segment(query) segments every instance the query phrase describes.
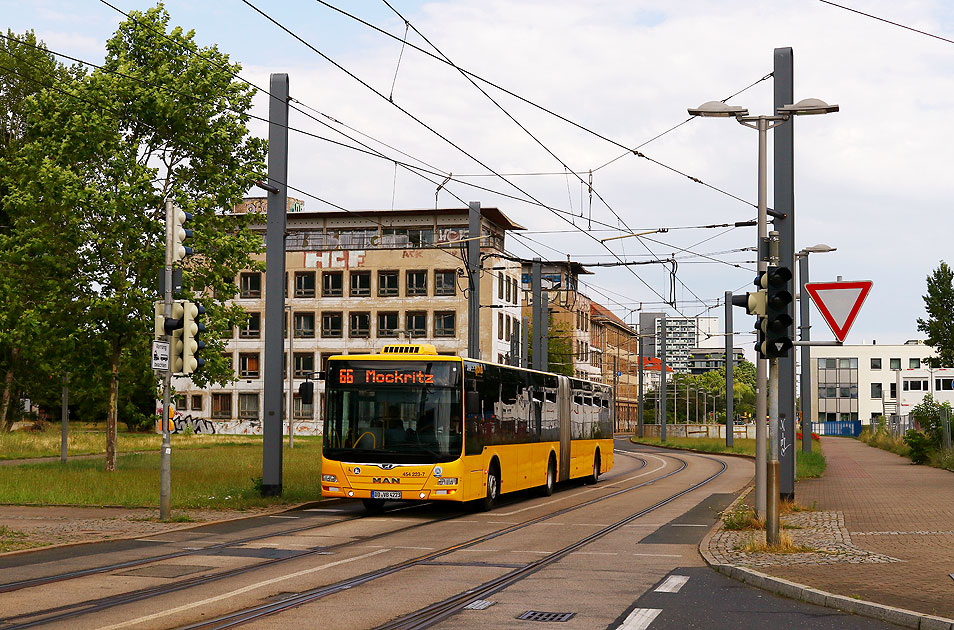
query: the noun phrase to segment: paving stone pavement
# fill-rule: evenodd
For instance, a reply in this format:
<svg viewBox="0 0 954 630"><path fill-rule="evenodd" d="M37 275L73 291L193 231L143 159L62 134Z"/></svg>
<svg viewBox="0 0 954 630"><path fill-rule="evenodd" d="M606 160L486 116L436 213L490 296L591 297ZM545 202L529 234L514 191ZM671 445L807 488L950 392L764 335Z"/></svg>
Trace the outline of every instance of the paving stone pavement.
<svg viewBox="0 0 954 630"><path fill-rule="evenodd" d="M795 492L798 505L816 507L816 512L800 512L784 517L783 521L802 528L782 530L797 542L818 550L812 553L782 554L747 554L738 549L752 533L717 530L709 537L706 550L715 563L753 568L762 573L827 592L954 620L954 473L929 467L912 465L909 460L849 438L823 437L821 444L828 463L825 477L797 482Z"/></svg>

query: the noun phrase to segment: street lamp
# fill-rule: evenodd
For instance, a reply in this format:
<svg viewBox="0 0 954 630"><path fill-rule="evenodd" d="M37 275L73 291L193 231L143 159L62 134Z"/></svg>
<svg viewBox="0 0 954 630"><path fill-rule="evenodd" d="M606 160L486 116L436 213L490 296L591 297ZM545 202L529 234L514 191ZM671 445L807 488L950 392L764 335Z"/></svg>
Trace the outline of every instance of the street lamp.
<svg viewBox="0 0 954 630"><path fill-rule="evenodd" d="M765 448L766 444L765 425L766 396L760 384L765 383L766 369L764 359L757 359L757 396L755 417L756 425L756 513L766 518L766 539L769 544L777 544L779 537L779 476L780 472L778 434L778 360L773 358L769 363L768 395L769 437L770 461L765 461ZM747 108L729 105L721 101L709 101L697 108L688 110L690 115L708 117L735 117L740 124L758 130L758 236L757 245L761 252L761 245L767 236L767 131L786 122L792 115L813 115L839 111L838 105L830 105L818 99L805 99L797 103L779 107L774 116L749 116ZM767 270L767 262L760 255L758 265L759 275ZM765 492L767 481L771 482L771 492ZM766 494L771 495L771 503L767 506ZM766 473L770 473L770 478L766 480Z"/></svg>
<svg viewBox="0 0 954 630"><path fill-rule="evenodd" d="M805 288L809 280L809 269L808 258L811 253L829 253L838 249L822 243L807 247L797 252L794 257L798 260L799 292L799 322L800 340L807 343L810 339L810 310ZM811 383L810 348L807 344L801 346L801 371L800 382L802 453L811 453L812 449L811 436L811 408L812 402Z"/></svg>

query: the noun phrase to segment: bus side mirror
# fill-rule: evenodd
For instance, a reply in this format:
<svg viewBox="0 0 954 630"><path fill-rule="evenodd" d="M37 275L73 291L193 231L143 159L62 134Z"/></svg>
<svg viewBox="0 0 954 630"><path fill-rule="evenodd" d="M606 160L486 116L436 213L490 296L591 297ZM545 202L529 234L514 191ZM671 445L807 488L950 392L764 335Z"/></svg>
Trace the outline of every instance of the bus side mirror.
<svg viewBox="0 0 954 630"><path fill-rule="evenodd" d="M298 392L303 404L308 405L313 404L314 398L314 383L310 381L306 381L299 384Z"/></svg>
<svg viewBox="0 0 954 630"><path fill-rule="evenodd" d="M465 413L469 415L476 415L480 413L480 396L478 392L472 391L467 391L465 394Z"/></svg>

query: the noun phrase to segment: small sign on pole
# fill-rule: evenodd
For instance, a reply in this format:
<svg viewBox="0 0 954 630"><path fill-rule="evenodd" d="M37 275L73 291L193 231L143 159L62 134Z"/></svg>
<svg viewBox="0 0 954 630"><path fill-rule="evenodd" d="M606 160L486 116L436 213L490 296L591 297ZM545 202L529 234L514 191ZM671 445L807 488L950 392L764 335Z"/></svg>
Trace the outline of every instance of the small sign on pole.
<svg viewBox="0 0 954 630"><path fill-rule="evenodd" d="M159 341L152 341L152 360L151 362L153 370L168 371L169 369L169 354L170 346L169 342Z"/></svg>
<svg viewBox="0 0 954 630"><path fill-rule="evenodd" d="M843 342L860 309L873 285L873 281L839 281L837 282L809 283L805 284L805 289L808 293L827 323L838 341Z"/></svg>

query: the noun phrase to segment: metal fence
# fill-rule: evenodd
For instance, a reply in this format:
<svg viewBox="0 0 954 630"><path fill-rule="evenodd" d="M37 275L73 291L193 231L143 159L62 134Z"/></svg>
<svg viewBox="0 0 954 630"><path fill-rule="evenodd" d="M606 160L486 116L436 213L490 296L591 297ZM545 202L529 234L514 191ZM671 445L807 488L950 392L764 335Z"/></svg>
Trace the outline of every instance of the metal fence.
<svg viewBox="0 0 954 630"><path fill-rule="evenodd" d="M902 439L907 432L912 429L920 431L923 430L918 421L909 414L897 415L899 414L891 414L885 417L885 428L893 435ZM954 420L950 409L946 408L941 408L940 413L941 444L944 449L952 449L952 426L954 426Z"/></svg>

